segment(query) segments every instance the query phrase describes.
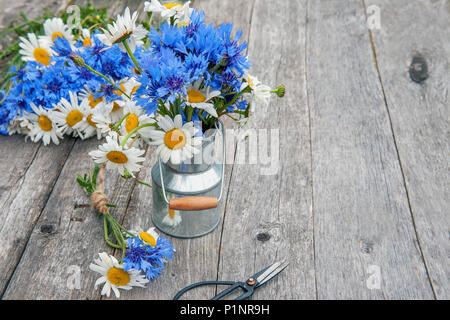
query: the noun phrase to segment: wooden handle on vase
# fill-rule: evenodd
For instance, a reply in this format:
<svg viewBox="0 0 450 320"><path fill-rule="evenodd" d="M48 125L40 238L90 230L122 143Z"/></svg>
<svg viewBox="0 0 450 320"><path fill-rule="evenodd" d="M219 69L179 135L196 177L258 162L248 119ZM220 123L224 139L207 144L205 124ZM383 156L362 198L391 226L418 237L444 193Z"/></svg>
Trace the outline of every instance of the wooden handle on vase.
<svg viewBox="0 0 450 320"><path fill-rule="evenodd" d="M169 204L169 208L174 210L191 211L205 210L207 209L216 208L218 205L218 199L214 197L182 197L180 198L176 198L170 199Z"/></svg>

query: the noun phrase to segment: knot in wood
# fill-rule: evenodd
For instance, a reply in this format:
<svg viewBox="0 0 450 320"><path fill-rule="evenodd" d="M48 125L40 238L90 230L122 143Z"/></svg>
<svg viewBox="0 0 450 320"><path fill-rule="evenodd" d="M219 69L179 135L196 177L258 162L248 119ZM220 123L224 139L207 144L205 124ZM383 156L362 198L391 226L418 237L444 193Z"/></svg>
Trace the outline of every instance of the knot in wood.
<svg viewBox="0 0 450 320"><path fill-rule="evenodd" d="M263 242L267 241L271 238L270 234L264 232L262 233L257 234L256 238L258 239L256 240Z"/></svg>
<svg viewBox="0 0 450 320"><path fill-rule="evenodd" d="M413 57L409 70L409 73L411 80L419 84L425 81L428 77L428 67L427 63L425 59L422 55L417 55Z"/></svg>

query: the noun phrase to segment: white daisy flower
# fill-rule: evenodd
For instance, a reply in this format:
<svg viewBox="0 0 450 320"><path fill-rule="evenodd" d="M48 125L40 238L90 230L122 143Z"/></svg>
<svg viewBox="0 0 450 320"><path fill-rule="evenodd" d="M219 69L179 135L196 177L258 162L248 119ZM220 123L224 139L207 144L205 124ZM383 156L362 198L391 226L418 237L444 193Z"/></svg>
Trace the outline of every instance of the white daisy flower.
<svg viewBox="0 0 450 320"><path fill-rule="evenodd" d="M151 0L150 2L146 1L144 4L144 11L156 13L160 13L162 18L167 19L173 17L181 23L188 24L193 9L189 7L190 5L190 0L183 5L179 3L166 3L162 4L157 0Z"/></svg>
<svg viewBox="0 0 450 320"><path fill-rule="evenodd" d="M24 110L24 115L21 116L8 123L6 127L8 134L9 135L18 134L27 135L26 139L27 138L33 127L32 123L27 119L23 116L27 113Z"/></svg>
<svg viewBox="0 0 450 320"><path fill-rule="evenodd" d="M114 123L111 118L111 112L113 108L113 103L109 104L101 103L101 104L95 107L91 121L95 123L96 124L96 128L100 130L102 136L106 136L111 134L112 132L112 128L114 125Z"/></svg>
<svg viewBox="0 0 450 320"><path fill-rule="evenodd" d="M268 104L271 96L271 88L268 86L263 84L255 77L248 74L244 76L245 83L243 82L240 89L241 91L248 86L252 89L252 93L245 94L245 97L250 101L257 103L261 103Z"/></svg>
<svg viewBox="0 0 450 320"><path fill-rule="evenodd" d="M124 115L129 114L122 123L120 129L121 133L125 136L140 125L154 123L155 121L151 116L146 115L142 107L136 105L135 101L126 101L124 105L124 109L123 111ZM141 129L136 133L144 138L148 139L150 136L150 132L155 129L151 127L146 127Z"/></svg>
<svg viewBox="0 0 450 320"><path fill-rule="evenodd" d="M126 113L123 109L124 105L131 99L126 98L125 100L122 96L123 94L120 90L113 91L121 98L112 102L113 106L111 117L115 122L119 121ZM132 77L133 78L128 78L122 79L118 85L122 91L126 93L131 98L136 92L140 85L140 84L136 79Z"/></svg>
<svg viewBox="0 0 450 320"><path fill-rule="evenodd" d="M58 37L62 37L66 39L70 44L72 47L74 43L72 32L68 26L64 24L63 20L60 18L54 17L56 18L51 18L46 20L43 25L45 34L48 39L52 42Z"/></svg>
<svg viewBox="0 0 450 320"><path fill-rule="evenodd" d="M92 46L92 42L90 33L89 29L82 28L82 46L85 47Z"/></svg>
<svg viewBox="0 0 450 320"><path fill-rule="evenodd" d="M62 133L57 126L54 120L52 115L53 111L49 111L44 109L40 106L38 107L32 103L29 103L34 113L24 112L23 118L27 121L20 124L29 128L28 136L30 137L33 142L43 141L44 145L48 145L51 141L58 146L59 140L63 137Z"/></svg>
<svg viewBox="0 0 450 320"><path fill-rule="evenodd" d="M88 125L81 129L80 130L80 135L85 139L89 138L95 135L96 135L99 141L102 137L102 128L98 127L98 123L93 120L94 114L94 109L88 108L87 107L85 111L86 121Z"/></svg>
<svg viewBox="0 0 450 320"><path fill-rule="evenodd" d="M134 77L130 77L132 78L125 78L120 81L119 86L125 93L131 97L135 94L138 88L140 87L141 83L137 81ZM122 96L122 92L118 91L117 94L120 96Z"/></svg>
<svg viewBox="0 0 450 320"><path fill-rule="evenodd" d="M146 231L143 231L143 229L139 227L134 228L136 229L130 230L129 229L129 233L133 234L135 237L139 237L141 240L155 248L159 235L154 227L150 228Z"/></svg>
<svg viewBox="0 0 450 320"><path fill-rule="evenodd" d="M152 130L149 137L153 140L149 143L153 145L158 145L156 152L161 155L161 159L166 163L169 159L174 164L179 164L183 161L192 158L193 154L197 154L201 151L195 147L201 145L202 137L194 137L194 136L198 129L194 127L193 122L189 122L183 125L181 115L176 115L173 120L167 115L164 117L159 117L158 122L157 120L158 126L163 130Z"/></svg>
<svg viewBox="0 0 450 320"><path fill-rule="evenodd" d="M83 140L84 138L82 133L89 125L86 114L89 109L89 103L88 99L83 99L80 104L78 98L77 93L69 92L70 102L65 99L66 98L61 98L60 102L54 106L53 116L62 133L67 134L72 134L76 136L80 135Z"/></svg>
<svg viewBox="0 0 450 320"><path fill-rule="evenodd" d="M118 15L116 21L111 25L107 25L108 30L103 29L104 34L97 36L101 41L108 46L111 46L117 43L120 49L124 52L126 52L126 49L122 41L125 40L129 46L132 53L134 53L136 46L142 43L141 39L145 38L147 31L140 25L136 25L138 14L135 10L132 16L128 7L127 7L123 16Z"/></svg>
<svg viewBox="0 0 450 320"><path fill-rule="evenodd" d="M215 91L208 87L201 89L200 88L202 80L197 80L197 81L189 85L186 90L187 91L186 104L191 106L195 108L202 109L211 115L217 118L218 115L213 103L209 102L215 97L220 96L220 91Z"/></svg>
<svg viewBox="0 0 450 320"><path fill-rule="evenodd" d="M109 297L112 290L117 298L120 298L120 294L119 289L128 290L132 289L132 287L140 287L144 288L149 281L145 276L138 271L133 269L126 271L124 270L123 265L119 264L118 260L105 252L99 253L99 258L94 259L94 263L90 263L89 269L102 275L97 279L94 285L95 290L100 285L104 283L101 293L101 295L105 295Z"/></svg>
<svg viewBox="0 0 450 320"><path fill-rule="evenodd" d="M97 105L105 101L103 97L95 98L94 96L94 92L89 89L87 85L85 85L85 87L79 91L78 96L80 100L87 99L88 99L90 108L94 109Z"/></svg>
<svg viewBox="0 0 450 320"><path fill-rule="evenodd" d="M163 218L162 223L170 227L175 227L180 224L182 220L180 212L177 210L172 209L168 208L168 214Z"/></svg>
<svg viewBox="0 0 450 320"><path fill-rule="evenodd" d="M35 61L43 65L48 66L50 63L50 59L53 53L50 48L50 43L46 39L42 38L38 39L34 33L28 33L27 38L19 37L21 41L18 45L22 48L19 52L22 56L22 61Z"/></svg>
<svg viewBox="0 0 450 320"><path fill-rule="evenodd" d="M146 159L143 157L141 157L146 151L139 149L133 147L128 149L124 149L117 141L117 136L106 136L106 143L100 145L98 150L91 151L89 154L93 159L95 163L101 164L107 162L107 168L113 166L117 168L119 172L123 177L126 171L134 177L133 172L138 172L142 166L137 163L142 162Z"/></svg>

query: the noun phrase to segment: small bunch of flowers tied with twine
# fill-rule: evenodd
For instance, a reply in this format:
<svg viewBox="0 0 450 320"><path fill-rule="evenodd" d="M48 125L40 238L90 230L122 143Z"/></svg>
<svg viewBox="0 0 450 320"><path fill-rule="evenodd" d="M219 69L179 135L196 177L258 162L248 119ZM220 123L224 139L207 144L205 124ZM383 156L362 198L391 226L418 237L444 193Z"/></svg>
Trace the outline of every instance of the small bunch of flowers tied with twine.
<svg viewBox="0 0 450 320"><path fill-rule="evenodd" d="M242 128L248 127L250 118L260 104L267 104L273 94L283 98L285 91L283 84L272 89L248 73L250 63L246 54L246 41L241 41L242 31L233 32L233 24L214 25L205 23L205 14L191 8L189 2L161 4L158 0L145 1L144 20L139 21L137 12L131 13L128 8L105 28L72 30L59 18L49 19L43 23L45 35L31 33L20 39L22 59L26 62L24 68L11 68L10 77L12 84L6 92L0 91L0 132L4 134L24 134L34 142L58 144L65 135L86 139L93 136L106 141L89 153L95 164L94 173L78 178L78 182L92 197L93 208L103 215L106 242L112 247L123 250L121 262L103 252L90 268L103 274L96 284L105 283L102 294L109 295L111 289L118 295L118 288L129 289L133 286L143 286L145 282L159 275L167 258L171 258L174 251L167 239L158 236L153 229L136 233L125 229L109 213L107 199L96 180L102 176L105 169L115 168L123 178L135 178L145 160L143 156L148 145L158 146L155 151L162 161L179 164L199 154L204 133L215 126L216 121L223 116L231 118ZM156 15L160 23L151 23ZM115 240L108 239L111 231ZM137 182L151 186L138 179Z"/></svg>

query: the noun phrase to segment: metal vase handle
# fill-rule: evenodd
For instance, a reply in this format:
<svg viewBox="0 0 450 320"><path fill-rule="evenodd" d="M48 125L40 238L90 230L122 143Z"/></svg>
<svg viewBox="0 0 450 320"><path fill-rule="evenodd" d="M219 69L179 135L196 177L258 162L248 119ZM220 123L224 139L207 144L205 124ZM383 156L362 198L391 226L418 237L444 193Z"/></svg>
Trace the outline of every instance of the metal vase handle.
<svg viewBox="0 0 450 320"><path fill-rule="evenodd" d="M166 194L162 169L161 163L161 159L160 155L158 156L159 170L160 174L162 191L165 202L169 205L169 209L187 211L196 211L205 210L209 209L216 208L222 197L223 191L224 180L225 164L226 155L225 140L225 133L224 126L221 120L218 119L215 124L216 129L219 129L216 123L220 123L220 129L222 133L223 142L222 149L222 156L223 158L221 176L221 184L220 193L218 198L214 197L200 197L190 196L178 198L175 198L168 200Z"/></svg>

